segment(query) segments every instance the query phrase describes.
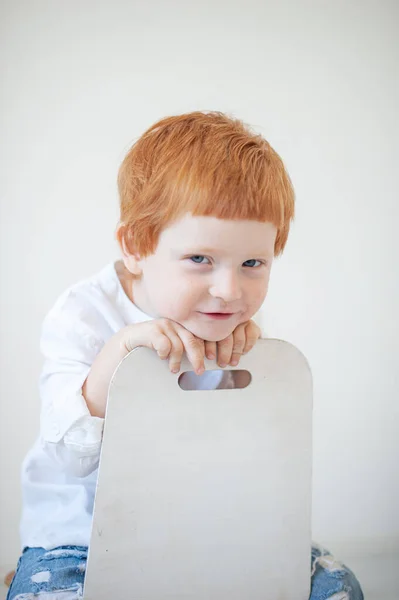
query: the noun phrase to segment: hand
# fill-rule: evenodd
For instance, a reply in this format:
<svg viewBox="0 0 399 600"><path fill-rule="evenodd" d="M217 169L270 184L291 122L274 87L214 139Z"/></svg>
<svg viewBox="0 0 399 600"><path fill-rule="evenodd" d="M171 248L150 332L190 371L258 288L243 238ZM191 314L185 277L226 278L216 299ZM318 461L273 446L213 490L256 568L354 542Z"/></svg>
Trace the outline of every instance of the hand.
<svg viewBox="0 0 399 600"><path fill-rule="evenodd" d="M253 320L251 320L237 326L235 330L226 338L218 342L213 342L205 341L205 355L209 360L213 360L217 358L217 363L219 367L224 368L229 364L232 366L237 366L242 355L247 353L255 344L261 336L261 330Z"/></svg>
<svg viewBox="0 0 399 600"><path fill-rule="evenodd" d="M124 346L128 352L139 346L144 346L155 350L160 358L164 360L168 359L171 373L179 373L181 361L185 352L197 375L201 375L205 370L204 357L205 353L204 348L204 342L178 323L169 319L162 318L132 325L124 328L123 339Z"/></svg>

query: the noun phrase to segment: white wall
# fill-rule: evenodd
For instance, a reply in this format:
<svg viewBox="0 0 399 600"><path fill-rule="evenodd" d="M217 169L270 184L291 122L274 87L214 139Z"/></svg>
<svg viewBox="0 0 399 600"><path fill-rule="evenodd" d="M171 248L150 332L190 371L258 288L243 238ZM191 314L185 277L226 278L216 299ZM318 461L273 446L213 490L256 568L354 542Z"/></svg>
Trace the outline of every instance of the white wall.
<svg viewBox="0 0 399 600"><path fill-rule="evenodd" d="M116 171L126 149L143 130L162 116L197 109L218 109L238 115L263 133L284 158L297 191L298 217L285 255L276 263L269 297L264 310L264 323L269 335L290 340L308 356L314 373L314 477L313 538L334 547L399 544L398 426L399 422L399 333L397 309L399 304L397 220L399 216L396 176L398 157L397 6L395 1L276 2L259 0L182 2L75 2L4 0L1 5L1 241L0 518L0 564L12 562L18 555L18 521L20 509L19 471L21 460L37 434L39 409L37 382L40 366L38 339L41 320L60 292L70 284L93 273L118 254L112 237L117 219Z"/></svg>

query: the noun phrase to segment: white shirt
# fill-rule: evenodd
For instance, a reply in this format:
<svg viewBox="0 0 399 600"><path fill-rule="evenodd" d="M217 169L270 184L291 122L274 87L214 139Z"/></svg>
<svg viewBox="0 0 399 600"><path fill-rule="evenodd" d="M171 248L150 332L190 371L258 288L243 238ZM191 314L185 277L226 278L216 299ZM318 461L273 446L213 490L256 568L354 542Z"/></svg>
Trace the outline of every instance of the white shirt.
<svg viewBox="0 0 399 600"><path fill-rule="evenodd" d="M23 510L20 528L22 547L41 547L48 549L66 545L88 546L90 539L94 498L97 479L104 421L100 418L91 416L82 393L82 387L96 356L111 337L126 325L147 321L152 319L135 306L126 295L117 275L114 264L110 264L95 276L71 287L62 295L44 320L41 338L41 350L44 356L44 364L40 379L41 413L40 435L23 462L22 473ZM208 371L206 386L216 388L221 383L221 371Z"/></svg>

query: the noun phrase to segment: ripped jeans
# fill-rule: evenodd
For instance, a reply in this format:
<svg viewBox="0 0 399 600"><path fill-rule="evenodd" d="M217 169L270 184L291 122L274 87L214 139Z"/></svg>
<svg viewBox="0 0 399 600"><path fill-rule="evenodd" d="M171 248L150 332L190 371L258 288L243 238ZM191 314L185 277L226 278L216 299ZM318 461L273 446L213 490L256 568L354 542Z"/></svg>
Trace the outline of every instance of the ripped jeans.
<svg viewBox="0 0 399 600"><path fill-rule="evenodd" d="M7 596L7 600L79 600L83 598L83 590L88 548L84 547L67 546L48 551L42 548L26 548L19 561L18 567ZM360 585L352 571L333 557L327 550L315 544L312 546L311 561L311 591L310 600L363 600L363 594Z"/></svg>

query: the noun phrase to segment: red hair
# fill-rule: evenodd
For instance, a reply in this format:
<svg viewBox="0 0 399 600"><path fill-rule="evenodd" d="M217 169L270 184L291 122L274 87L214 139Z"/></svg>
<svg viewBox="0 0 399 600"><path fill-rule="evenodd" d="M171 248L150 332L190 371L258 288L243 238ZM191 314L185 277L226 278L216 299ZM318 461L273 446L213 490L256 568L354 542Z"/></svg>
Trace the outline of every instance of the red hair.
<svg viewBox="0 0 399 600"><path fill-rule="evenodd" d="M118 181L120 208L121 235L129 252L137 252L144 257L155 252L161 231L188 212L195 216L212 216L223 219L242 219L273 223L277 229L275 256L279 255L285 247L294 210L295 199L293 187L280 157L263 137L252 132L240 121L218 112L194 112L161 120L148 129L129 150L119 170Z"/></svg>

